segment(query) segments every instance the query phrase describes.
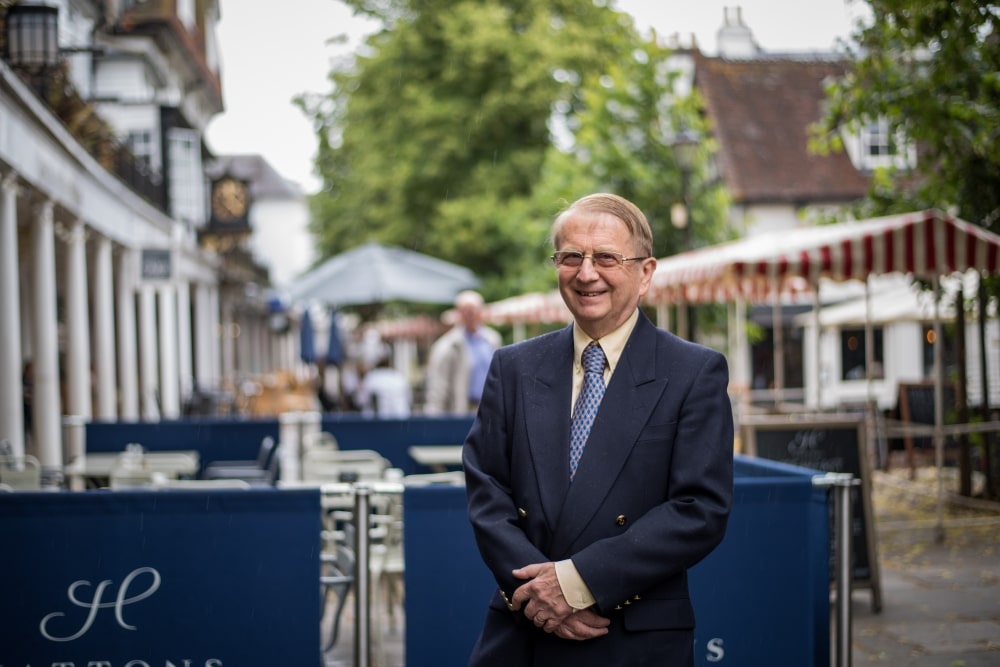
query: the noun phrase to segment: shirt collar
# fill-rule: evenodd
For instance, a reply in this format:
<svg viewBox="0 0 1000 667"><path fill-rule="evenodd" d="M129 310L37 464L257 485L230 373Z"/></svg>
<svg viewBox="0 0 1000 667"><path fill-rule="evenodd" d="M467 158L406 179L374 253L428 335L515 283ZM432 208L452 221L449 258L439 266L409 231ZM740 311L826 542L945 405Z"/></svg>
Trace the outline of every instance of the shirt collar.
<svg viewBox="0 0 1000 667"><path fill-rule="evenodd" d="M615 369L630 335L638 319L638 307L623 324L609 334L597 340L605 353L610 373ZM574 323L574 369L582 373L582 353L585 348L592 340L579 326Z"/></svg>

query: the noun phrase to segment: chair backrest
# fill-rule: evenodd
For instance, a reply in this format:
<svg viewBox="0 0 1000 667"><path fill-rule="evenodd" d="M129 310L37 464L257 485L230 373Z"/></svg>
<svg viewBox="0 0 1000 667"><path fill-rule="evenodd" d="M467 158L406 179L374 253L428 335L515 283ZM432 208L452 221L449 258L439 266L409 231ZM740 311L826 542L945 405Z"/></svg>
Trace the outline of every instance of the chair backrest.
<svg viewBox="0 0 1000 667"><path fill-rule="evenodd" d="M263 438L260 445L256 462L258 467L263 470L268 468L272 455L273 455L276 442L274 437L269 435Z"/></svg>
<svg viewBox="0 0 1000 667"><path fill-rule="evenodd" d="M34 456L26 455L24 456L6 456L0 457L0 484L3 484L13 490L35 490L41 487L41 474L39 461Z"/></svg>
<svg viewBox="0 0 1000 667"><path fill-rule="evenodd" d="M280 444L276 444L273 448L269 462L268 461L267 472L264 481L271 485L275 485L280 477L281 463L281 457L282 453Z"/></svg>

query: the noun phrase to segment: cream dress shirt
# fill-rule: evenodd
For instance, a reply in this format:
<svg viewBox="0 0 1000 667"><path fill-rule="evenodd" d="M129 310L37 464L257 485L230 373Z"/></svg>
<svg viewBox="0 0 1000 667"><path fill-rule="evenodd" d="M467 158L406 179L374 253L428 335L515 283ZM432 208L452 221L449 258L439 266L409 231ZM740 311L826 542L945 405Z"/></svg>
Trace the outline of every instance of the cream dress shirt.
<svg viewBox="0 0 1000 667"><path fill-rule="evenodd" d="M594 604L596 600L579 574L571 559L555 562L556 575L565 598L573 609L584 609ZM638 319L638 308L619 328L597 341L605 353L607 364L604 373L605 387L608 383L619 361L625 345ZM582 362L582 352L592 340L578 325L574 324L574 355L571 411L582 388L584 373Z"/></svg>

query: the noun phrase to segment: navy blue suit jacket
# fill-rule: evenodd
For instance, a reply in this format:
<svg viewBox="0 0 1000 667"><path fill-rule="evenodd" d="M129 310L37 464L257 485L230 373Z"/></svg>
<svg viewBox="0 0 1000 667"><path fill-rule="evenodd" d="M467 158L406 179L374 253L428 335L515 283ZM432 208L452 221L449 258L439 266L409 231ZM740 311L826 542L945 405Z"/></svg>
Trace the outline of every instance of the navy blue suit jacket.
<svg viewBox="0 0 1000 667"><path fill-rule="evenodd" d="M477 416L465 443L463 456L471 521L481 555L499 585L470 665L608 666L613 665L690 665L694 615L688 592L686 571L722 541L731 504L733 484L733 417L728 392L728 368L723 355L657 328L641 313L609 383L572 485L569 479L569 442L574 344L571 327L497 350L494 356ZM545 633L504 603L523 582L510 572L527 564L571 558L596 600L597 610L612 620L608 636L578 643Z"/></svg>

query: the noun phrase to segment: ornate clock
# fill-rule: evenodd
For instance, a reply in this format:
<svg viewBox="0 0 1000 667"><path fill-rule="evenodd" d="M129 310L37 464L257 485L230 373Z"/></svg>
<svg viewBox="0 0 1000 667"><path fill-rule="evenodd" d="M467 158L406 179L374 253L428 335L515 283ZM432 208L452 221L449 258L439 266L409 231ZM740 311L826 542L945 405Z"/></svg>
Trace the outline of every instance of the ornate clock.
<svg viewBox="0 0 1000 667"><path fill-rule="evenodd" d="M213 221L225 225L241 222L245 222L250 201L248 183L230 176L225 176L214 182L211 195L211 212Z"/></svg>

